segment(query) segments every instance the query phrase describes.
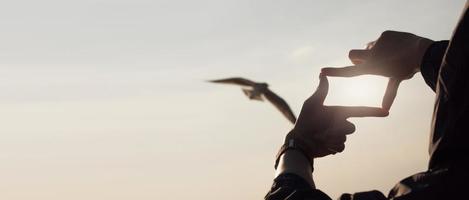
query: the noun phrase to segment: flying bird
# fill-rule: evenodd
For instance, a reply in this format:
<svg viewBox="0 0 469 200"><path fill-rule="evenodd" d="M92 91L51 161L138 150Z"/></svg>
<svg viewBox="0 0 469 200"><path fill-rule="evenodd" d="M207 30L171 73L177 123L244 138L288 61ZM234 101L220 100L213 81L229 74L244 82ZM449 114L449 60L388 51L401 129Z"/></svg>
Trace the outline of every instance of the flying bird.
<svg viewBox="0 0 469 200"><path fill-rule="evenodd" d="M230 78L214 80L210 80L209 82L215 83L232 84L242 86L242 90L247 97L251 100L257 100L262 101L266 99L274 105L289 121L294 124L296 122L296 118L286 101L272 91L268 89L268 83L262 83L254 82L250 80L243 78L237 77L233 77L235 78Z"/></svg>

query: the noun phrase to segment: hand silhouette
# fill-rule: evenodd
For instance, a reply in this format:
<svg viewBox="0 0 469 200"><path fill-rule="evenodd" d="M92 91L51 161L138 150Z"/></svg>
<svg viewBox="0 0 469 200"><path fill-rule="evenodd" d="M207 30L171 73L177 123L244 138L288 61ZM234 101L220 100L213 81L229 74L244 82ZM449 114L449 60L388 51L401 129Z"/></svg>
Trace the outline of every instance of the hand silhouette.
<svg viewBox="0 0 469 200"><path fill-rule="evenodd" d="M328 81L326 76L320 74L320 83L315 93L304 102L301 112L294 127L286 137L286 142L293 140L300 142L304 153L311 159L337 153L343 151L345 147L346 135L353 133L355 130L355 125L346 120L351 117L368 117L372 116L377 117L384 117L388 115L388 111L381 108L369 107L355 107L333 106L324 106L323 104L328 92Z"/></svg>
<svg viewBox="0 0 469 200"><path fill-rule="evenodd" d="M382 109L389 110L396 96L399 85L402 80L410 79L416 73L420 71L420 63L426 50L434 41L408 33L392 31L384 31L377 40L368 44L366 49L361 50L357 49L349 51L349 57L354 66L338 68L323 68L322 73L327 76L351 77L368 74L385 76L390 78L387 87L382 103Z"/></svg>

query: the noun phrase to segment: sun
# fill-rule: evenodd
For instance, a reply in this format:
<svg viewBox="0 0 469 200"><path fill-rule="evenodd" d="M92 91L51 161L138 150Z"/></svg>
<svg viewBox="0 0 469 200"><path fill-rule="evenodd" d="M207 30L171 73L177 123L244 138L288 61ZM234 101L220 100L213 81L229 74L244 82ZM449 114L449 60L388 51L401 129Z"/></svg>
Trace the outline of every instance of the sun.
<svg viewBox="0 0 469 200"><path fill-rule="evenodd" d="M325 105L333 105L356 106L371 106L380 107L387 83L387 79L382 77L368 75L356 77L346 78L329 77L329 91L327 99L326 97Z"/></svg>

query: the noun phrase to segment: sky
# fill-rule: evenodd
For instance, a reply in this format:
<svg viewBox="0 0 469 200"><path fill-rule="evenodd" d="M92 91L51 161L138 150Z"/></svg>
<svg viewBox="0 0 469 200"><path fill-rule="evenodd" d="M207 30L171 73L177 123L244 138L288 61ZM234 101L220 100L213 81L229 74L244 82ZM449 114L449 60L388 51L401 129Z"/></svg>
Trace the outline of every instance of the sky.
<svg viewBox="0 0 469 200"><path fill-rule="evenodd" d="M287 100L295 113L299 113L302 103L317 87L319 68L351 65L346 56L350 49L363 47L386 30L406 31L435 40L449 39L465 1L405 0L386 1L366 0L358 1L298 0L292 1L202 0L198 1L134 0L84 0L80 1L48 0L39 1L18 0L0 2L0 152L0 199L18 200L41 199L53 200L196 199L254 200L263 198L272 183L274 157L285 135L293 126L269 103L249 101L236 86L208 84L205 80L238 76L269 83L271 89ZM357 127L356 133L348 137L345 153L315 160L314 178L317 186L335 199L342 193L378 189L386 194L398 180L427 169L429 132L435 94L425 84L419 73L414 78L402 83L389 117L352 119ZM381 77L366 76L357 78L330 78L331 89L326 104L379 106L387 80Z"/></svg>

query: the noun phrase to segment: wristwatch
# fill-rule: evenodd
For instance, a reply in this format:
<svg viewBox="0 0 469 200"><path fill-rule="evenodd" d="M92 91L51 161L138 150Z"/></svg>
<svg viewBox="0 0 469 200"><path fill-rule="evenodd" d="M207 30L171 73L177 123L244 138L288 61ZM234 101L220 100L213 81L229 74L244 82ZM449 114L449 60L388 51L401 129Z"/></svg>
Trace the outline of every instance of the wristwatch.
<svg viewBox="0 0 469 200"><path fill-rule="evenodd" d="M312 168L313 168L313 164L312 153L308 151L307 145L302 141L298 139L289 138L291 139L287 139L286 143L282 145L279 151L276 156L276 160L275 163L274 168L277 169L281 156L288 150L295 149L293 150L297 150L302 153L305 157L310 163Z"/></svg>

